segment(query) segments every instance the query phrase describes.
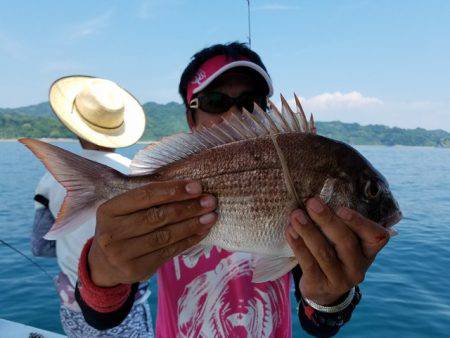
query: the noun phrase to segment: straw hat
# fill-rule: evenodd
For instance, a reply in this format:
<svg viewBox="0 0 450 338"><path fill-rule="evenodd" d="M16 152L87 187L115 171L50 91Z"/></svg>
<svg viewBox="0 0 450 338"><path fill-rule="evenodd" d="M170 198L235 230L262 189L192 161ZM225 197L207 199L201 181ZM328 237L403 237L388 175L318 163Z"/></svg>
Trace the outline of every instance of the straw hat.
<svg viewBox="0 0 450 338"><path fill-rule="evenodd" d="M81 138L97 145L110 148L117 148L129 146L137 142L143 134L145 127L145 114L139 102L128 92L111 81L104 79L87 76L69 76L56 80L50 88L49 97L50 104L55 114L65 126Z"/></svg>

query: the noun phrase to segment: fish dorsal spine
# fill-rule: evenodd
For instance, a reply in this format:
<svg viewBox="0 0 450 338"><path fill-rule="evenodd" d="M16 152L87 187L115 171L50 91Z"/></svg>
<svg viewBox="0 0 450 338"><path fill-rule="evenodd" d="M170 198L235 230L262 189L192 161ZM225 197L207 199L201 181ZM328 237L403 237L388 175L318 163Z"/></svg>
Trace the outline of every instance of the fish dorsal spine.
<svg viewBox="0 0 450 338"><path fill-rule="evenodd" d="M269 101L269 111L265 111L255 104L252 114L244 108L241 115L233 113L225 118L219 123L209 127L201 126L194 131L187 133L182 133L163 138L159 143L148 146L137 153L130 166L131 175L149 175L154 173L168 165L184 159L192 155L229 143L269 136L271 137L275 147L277 146L275 137L280 134L291 133L316 133L313 117L308 121L301 105L299 98L294 93L297 113L293 111L283 96L281 94L281 113L273 103ZM281 162L283 162L282 154L277 151Z"/></svg>

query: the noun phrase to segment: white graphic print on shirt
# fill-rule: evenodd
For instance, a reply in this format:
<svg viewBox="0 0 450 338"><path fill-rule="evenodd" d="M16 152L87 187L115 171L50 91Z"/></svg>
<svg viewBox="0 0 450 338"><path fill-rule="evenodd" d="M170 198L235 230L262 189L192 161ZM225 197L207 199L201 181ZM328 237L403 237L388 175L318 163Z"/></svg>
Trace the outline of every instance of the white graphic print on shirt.
<svg viewBox="0 0 450 338"><path fill-rule="evenodd" d="M284 308L286 304L279 303L286 301L286 286L281 279L276 281L269 286L256 284L252 287L242 291L241 297L236 302L236 290L230 293L230 288L234 288L240 284L247 284L252 276L252 255L239 253L233 253L220 261L216 268L198 276L188 284L178 302L178 327L179 337L227 337L239 335L239 337L272 337L274 328L283 320L279 317L281 313L277 308Z"/></svg>

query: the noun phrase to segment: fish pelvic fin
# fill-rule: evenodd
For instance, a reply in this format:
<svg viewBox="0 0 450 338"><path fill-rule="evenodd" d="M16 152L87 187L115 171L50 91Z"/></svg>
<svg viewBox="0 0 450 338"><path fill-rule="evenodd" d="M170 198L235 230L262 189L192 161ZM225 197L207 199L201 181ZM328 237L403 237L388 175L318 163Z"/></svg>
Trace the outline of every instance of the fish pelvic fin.
<svg viewBox="0 0 450 338"><path fill-rule="evenodd" d="M255 260L253 273L252 282L257 283L272 281L280 278L293 269L298 263L295 257L260 257Z"/></svg>
<svg viewBox="0 0 450 338"><path fill-rule="evenodd" d="M54 224L44 238L49 240L53 240L73 230L88 220L94 214L96 209L106 199L97 188L107 181L115 177L124 175L105 165L92 161L48 143L33 139L23 138L18 140L31 150L34 154L44 165L52 175L66 190L66 195L60 210L57 216Z"/></svg>

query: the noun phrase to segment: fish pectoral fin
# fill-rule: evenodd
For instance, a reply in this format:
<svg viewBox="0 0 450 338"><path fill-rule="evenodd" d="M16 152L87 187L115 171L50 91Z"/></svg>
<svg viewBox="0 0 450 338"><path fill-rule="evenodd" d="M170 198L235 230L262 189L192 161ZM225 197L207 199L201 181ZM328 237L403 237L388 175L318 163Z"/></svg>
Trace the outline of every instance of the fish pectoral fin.
<svg viewBox="0 0 450 338"><path fill-rule="evenodd" d="M260 258L255 261L252 282L257 283L276 280L281 277L293 269L298 263L295 257L269 257L265 256Z"/></svg>

